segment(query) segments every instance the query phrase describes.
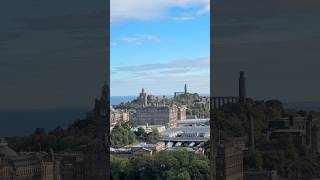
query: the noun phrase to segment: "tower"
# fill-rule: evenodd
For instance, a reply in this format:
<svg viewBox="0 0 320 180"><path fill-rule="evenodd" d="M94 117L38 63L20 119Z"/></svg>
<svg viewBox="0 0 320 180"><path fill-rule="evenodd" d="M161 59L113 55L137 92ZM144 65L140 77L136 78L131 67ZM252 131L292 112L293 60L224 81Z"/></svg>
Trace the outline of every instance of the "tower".
<svg viewBox="0 0 320 180"><path fill-rule="evenodd" d="M187 84L185 84L184 90L184 94L187 95Z"/></svg>
<svg viewBox="0 0 320 180"><path fill-rule="evenodd" d="M141 106L147 106L148 104L148 98L147 94L144 89L143 87L142 90L140 94L138 100L139 98L139 102Z"/></svg>
<svg viewBox="0 0 320 180"><path fill-rule="evenodd" d="M245 74L242 70L240 73L239 82L239 103L241 104L245 104L246 100L246 81Z"/></svg>

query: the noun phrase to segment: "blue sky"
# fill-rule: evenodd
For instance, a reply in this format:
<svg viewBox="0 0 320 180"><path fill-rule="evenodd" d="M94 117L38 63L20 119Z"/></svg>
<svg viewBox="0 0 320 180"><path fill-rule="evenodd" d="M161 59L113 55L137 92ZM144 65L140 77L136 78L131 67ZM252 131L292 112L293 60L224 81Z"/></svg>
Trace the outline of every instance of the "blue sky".
<svg viewBox="0 0 320 180"><path fill-rule="evenodd" d="M145 88L148 93L159 95L170 95L175 91L179 91L183 90L184 84L187 83L191 92L205 93L209 93L209 65L210 33L209 0L158 0L154 1L136 0L111 0L111 7L111 95L116 96L135 95L139 93L141 88Z"/></svg>

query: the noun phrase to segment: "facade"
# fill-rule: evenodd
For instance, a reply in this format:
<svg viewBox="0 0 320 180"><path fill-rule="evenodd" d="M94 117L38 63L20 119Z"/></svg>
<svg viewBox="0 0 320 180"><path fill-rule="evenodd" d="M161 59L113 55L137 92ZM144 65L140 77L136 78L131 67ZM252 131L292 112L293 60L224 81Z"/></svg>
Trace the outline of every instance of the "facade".
<svg viewBox="0 0 320 180"><path fill-rule="evenodd" d="M139 101L140 106L147 106L148 104L148 98L147 94L144 89L145 88L143 88L138 98L138 103Z"/></svg>
<svg viewBox="0 0 320 180"><path fill-rule="evenodd" d="M147 125L143 126L145 125L139 125L141 126L137 126L135 129L136 132L138 129L139 128L143 128L146 133L150 133L154 131L155 130L156 130L160 133L166 130L166 127L162 125Z"/></svg>
<svg viewBox="0 0 320 180"><path fill-rule="evenodd" d="M110 108L110 123L113 124L124 122L128 122L130 119L130 113L128 111L124 110L116 110L111 107Z"/></svg>
<svg viewBox="0 0 320 180"><path fill-rule="evenodd" d="M210 138L210 127L208 126L179 126L181 127L171 128L170 128L160 133L161 138L165 139L167 138L186 139L203 139L203 141L209 140Z"/></svg>
<svg viewBox="0 0 320 180"><path fill-rule="evenodd" d="M186 83L184 87L184 92L174 92L174 97L180 96L181 95L185 95L186 96L188 94L187 85Z"/></svg>
<svg viewBox="0 0 320 180"><path fill-rule="evenodd" d="M152 150L145 148L140 148L134 149L128 148L125 148L121 149L111 149L111 155L118 157L125 158L130 158L136 156L140 157L143 156L152 156L153 153Z"/></svg>
<svg viewBox="0 0 320 180"><path fill-rule="evenodd" d="M216 156L215 160L216 166L216 179L219 180L243 180L243 143L240 143L238 139L234 140L228 140L222 143L219 143L216 150Z"/></svg>
<svg viewBox="0 0 320 180"><path fill-rule="evenodd" d="M271 171L265 170L259 171L251 170L249 171L245 171L244 174L244 180L279 180L280 178L277 173L277 171Z"/></svg>
<svg viewBox="0 0 320 180"><path fill-rule="evenodd" d="M180 120L186 120L187 118L187 112L186 114L187 107L185 106L180 106L182 107L178 107L178 115L177 119Z"/></svg>
<svg viewBox="0 0 320 180"><path fill-rule="evenodd" d="M240 111L240 105L244 105L246 102L247 97L246 90L246 81L245 72L241 71L240 74L238 84L238 96L221 96L213 97L211 100L211 107L214 109L218 110L223 111L226 113L239 113Z"/></svg>
<svg viewBox="0 0 320 180"><path fill-rule="evenodd" d="M274 120L269 122L269 131L270 139L277 139L284 138L282 139L292 138L296 146L297 145L304 145L312 149L317 152L320 150L318 147L320 143L319 135L319 131L315 124L313 123L314 119L310 116L306 117L292 117L282 118L278 120Z"/></svg>
<svg viewBox="0 0 320 180"><path fill-rule="evenodd" d="M4 140L1 140L0 147L0 179L3 180L60 180L60 162L57 160L55 160L53 153L49 155L45 153L17 153L8 147L7 143L4 142Z"/></svg>
<svg viewBox="0 0 320 180"><path fill-rule="evenodd" d="M165 150L166 147L164 142L159 142L156 144L150 144L142 143L138 145L131 145L127 146L124 148L117 149L113 148L111 148L111 155L119 157L128 158L135 156L150 156L159 152Z"/></svg>
<svg viewBox="0 0 320 180"><path fill-rule="evenodd" d="M178 119L178 109L176 105L171 106L165 105L161 105L163 106L149 106L138 108L136 114L135 124L138 125L164 125L167 127L175 127Z"/></svg>
<svg viewBox="0 0 320 180"><path fill-rule="evenodd" d="M312 132L312 151L315 152L320 153L320 129L319 127L315 125L314 127L313 125Z"/></svg>

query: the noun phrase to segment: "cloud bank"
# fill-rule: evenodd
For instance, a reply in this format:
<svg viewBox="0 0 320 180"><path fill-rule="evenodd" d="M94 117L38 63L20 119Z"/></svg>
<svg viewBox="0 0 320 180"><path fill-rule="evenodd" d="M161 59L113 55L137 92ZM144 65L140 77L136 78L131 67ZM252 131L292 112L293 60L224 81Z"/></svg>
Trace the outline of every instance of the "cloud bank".
<svg viewBox="0 0 320 180"><path fill-rule="evenodd" d="M154 94L164 94L168 95L180 89L176 89L177 85L183 87L184 83L188 83L192 92L209 93L210 67L210 63L209 56L205 58L185 59L172 61L165 63L155 63L127 66L116 67L111 75L111 85L112 89L117 89L117 91L111 91L111 95L126 95L130 94L133 95L140 91L142 87L147 88L148 92ZM131 88L123 88L123 84Z"/></svg>
<svg viewBox="0 0 320 180"><path fill-rule="evenodd" d="M193 13L194 15L199 16L210 12L210 0L111 0L111 21L116 22L130 20L135 20L144 21L162 18L166 18L166 14L169 9L176 8L194 8L195 10Z"/></svg>

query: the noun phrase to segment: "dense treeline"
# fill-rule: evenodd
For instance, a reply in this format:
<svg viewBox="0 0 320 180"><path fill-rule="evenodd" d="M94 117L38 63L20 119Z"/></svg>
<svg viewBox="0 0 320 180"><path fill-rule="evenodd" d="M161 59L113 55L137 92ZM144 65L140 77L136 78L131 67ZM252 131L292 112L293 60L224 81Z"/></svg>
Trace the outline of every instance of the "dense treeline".
<svg viewBox="0 0 320 180"><path fill-rule="evenodd" d="M254 130L256 149L252 150L245 154L244 165L245 169L258 169L277 170L281 176L289 177L290 174L301 173L305 177L310 176L320 170L320 166L319 162L320 156L311 152L308 148L302 145L296 145L291 138L271 140L268 137L267 132L269 120L275 120L282 117L297 116L303 116L312 115L317 118L319 117L319 113L315 112L309 112L285 109L280 101L276 100L262 101L254 101L249 99L246 105L241 107L240 113L228 114L221 112L217 112L217 120L216 122L224 137L248 137L250 117L254 119ZM315 120L314 123L319 124L319 120ZM307 170L306 167L312 167Z"/></svg>
<svg viewBox="0 0 320 180"><path fill-rule="evenodd" d="M77 120L67 128L64 129L60 127L58 127L51 131L47 132L42 128L37 128L31 135L20 137L12 137L7 139L8 143L9 143L10 147L17 151L46 151L48 152L51 148L55 151L60 151L73 148L82 145L90 144L95 137L96 122L88 120Z"/></svg>
<svg viewBox="0 0 320 180"><path fill-rule="evenodd" d="M185 151L164 151L152 156L140 157L136 157L129 159L115 157L111 156L111 168L112 180L127 180L131 179L140 180L164 180L162 179L171 180L210 180L209 165L209 161L207 157L203 155L196 155L192 153Z"/></svg>
<svg viewBox="0 0 320 180"><path fill-rule="evenodd" d="M132 144L137 142L136 136L131 130L132 127L130 123L126 123L124 124L117 124L113 129L111 133L111 139L110 137L111 142L111 146L114 147L122 147L127 145Z"/></svg>

